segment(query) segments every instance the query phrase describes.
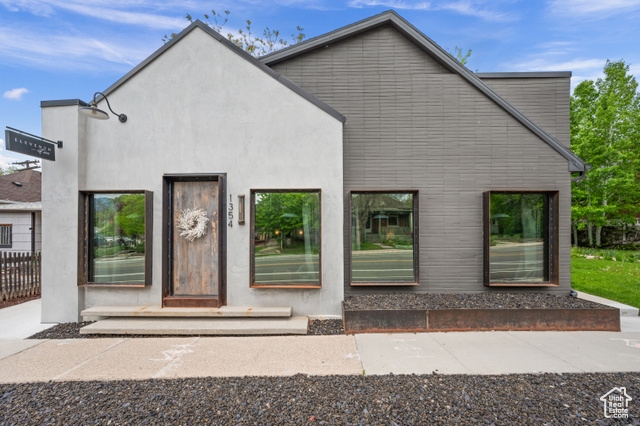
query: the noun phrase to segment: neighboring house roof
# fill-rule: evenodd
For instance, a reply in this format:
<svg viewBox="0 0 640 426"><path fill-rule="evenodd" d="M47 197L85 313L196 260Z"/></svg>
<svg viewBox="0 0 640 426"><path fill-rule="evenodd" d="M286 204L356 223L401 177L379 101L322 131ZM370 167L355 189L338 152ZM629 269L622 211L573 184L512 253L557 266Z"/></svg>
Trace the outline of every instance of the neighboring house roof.
<svg viewBox="0 0 640 426"><path fill-rule="evenodd" d="M41 201L41 172L33 170L25 170L6 175L0 176L0 202L37 202Z"/></svg>
<svg viewBox="0 0 640 426"><path fill-rule="evenodd" d="M190 32L196 28L201 29L240 56L291 90L304 98L338 120L344 122L346 121L346 117L322 101L312 94L285 77L276 72L231 42L226 38L201 21L196 20L138 65L108 88L102 92L107 96L144 68L168 49L178 42ZM79 100L62 100L60 101L41 101L41 107L65 106L77 104ZM99 95L98 100L102 99Z"/></svg>
<svg viewBox="0 0 640 426"><path fill-rule="evenodd" d="M450 71L458 74L544 141L566 159L569 163L569 172L582 172L586 170L585 162L564 145L533 122L495 92L476 75L461 64L456 59L394 11L390 10L366 19L322 35L271 53L260 58L264 64L271 66L311 51L345 39L383 25L389 25L406 37Z"/></svg>
<svg viewBox="0 0 640 426"><path fill-rule="evenodd" d="M22 203L18 202L19 203L12 203L0 204L0 212L4 212L8 211L15 212L34 212L42 210L42 202L26 202Z"/></svg>

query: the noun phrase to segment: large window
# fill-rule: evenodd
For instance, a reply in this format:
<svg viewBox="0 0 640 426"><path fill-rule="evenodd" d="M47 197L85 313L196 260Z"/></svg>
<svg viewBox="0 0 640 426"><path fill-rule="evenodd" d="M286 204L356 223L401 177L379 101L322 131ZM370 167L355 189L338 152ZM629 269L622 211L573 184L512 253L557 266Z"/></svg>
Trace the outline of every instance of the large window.
<svg viewBox="0 0 640 426"><path fill-rule="evenodd" d="M352 192L350 199L351 223L351 285L418 285L417 217L417 192L396 192L380 191L378 192Z"/></svg>
<svg viewBox="0 0 640 426"><path fill-rule="evenodd" d="M100 193L84 193L85 220L84 257L83 268L86 273L80 284L105 284L142 286L151 284L150 260L152 196L150 192L100 192Z"/></svg>
<svg viewBox="0 0 640 426"><path fill-rule="evenodd" d="M320 252L321 242L321 211L319 190L253 190L251 194L251 219L253 235L251 253L251 287L307 287L316 288L321 286L321 256Z"/></svg>
<svg viewBox="0 0 640 426"><path fill-rule="evenodd" d="M493 191L485 193L485 284L492 286L516 286L525 285L532 286L557 285L557 192L501 192Z"/></svg>
<svg viewBox="0 0 640 426"><path fill-rule="evenodd" d="M0 248L11 248L12 246L12 225L10 224L0 224Z"/></svg>

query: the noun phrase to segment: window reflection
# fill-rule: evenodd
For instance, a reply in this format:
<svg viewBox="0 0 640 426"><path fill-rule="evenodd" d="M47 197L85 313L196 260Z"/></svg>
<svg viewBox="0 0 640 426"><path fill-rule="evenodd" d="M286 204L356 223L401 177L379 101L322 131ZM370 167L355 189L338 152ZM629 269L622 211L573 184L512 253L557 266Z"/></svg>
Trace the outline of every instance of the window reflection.
<svg viewBox="0 0 640 426"><path fill-rule="evenodd" d="M254 192L254 218L255 222L254 249L254 270L253 285L304 286L320 286L320 194L316 192Z"/></svg>
<svg viewBox="0 0 640 426"><path fill-rule="evenodd" d="M351 281L368 283L379 282L415 282L413 221L414 204L413 199L413 193L351 193L351 241L352 245L351 268Z"/></svg>
<svg viewBox="0 0 640 426"><path fill-rule="evenodd" d="M89 282L96 283L145 283L145 194L94 194L90 197L89 214L90 237L89 246Z"/></svg>
<svg viewBox="0 0 640 426"><path fill-rule="evenodd" d="M545 223L547 222L548 196L544 194L512 193L508 194L492 193L490 197L490 260L491 282L509 283L528 282L543 282L549 280L547 256L548 250L548 239L545 232Z"/></svg>

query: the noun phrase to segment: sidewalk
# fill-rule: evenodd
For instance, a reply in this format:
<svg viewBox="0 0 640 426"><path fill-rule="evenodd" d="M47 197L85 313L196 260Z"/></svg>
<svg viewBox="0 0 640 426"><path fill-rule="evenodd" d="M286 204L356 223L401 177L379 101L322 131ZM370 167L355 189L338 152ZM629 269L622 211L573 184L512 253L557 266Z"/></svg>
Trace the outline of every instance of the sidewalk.
<svg viewBox="0 0 640 426"><path fill-rule="evenodd" d="M0 383L42 381L93 380L249 376L287 376L299 373L311 375L412 374L501 374L524 373L615 372L640 371L640 317L621 317L623 332L477 332L370 334L329 336L217 337L80 339L64 340L0 340ZM0 324L5 330L7 313L1 312Z"/></svg>
<svg viewBox="0 0 640 426"><path fill-rule="evenodd" d="M38 332L48 329L57 324L43 324L40 322L41 314L41 298L5 308L0 309L0 340L25 339Z"/></svg>

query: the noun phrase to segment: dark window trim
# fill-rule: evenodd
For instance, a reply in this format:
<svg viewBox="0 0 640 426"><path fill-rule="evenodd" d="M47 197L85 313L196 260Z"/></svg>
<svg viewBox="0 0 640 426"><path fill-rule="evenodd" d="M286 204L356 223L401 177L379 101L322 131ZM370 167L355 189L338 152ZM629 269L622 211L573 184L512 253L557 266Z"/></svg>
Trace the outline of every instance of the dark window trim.
<svg viewBox="0 0 640 426"><path fill-rule="evenodd" d="M555 190L491 190L483 192L483 282L485 286L494 287L554 287L559 286L559 191ZM547 195L546 199L545 208L544 233L547 235L549 243L545 247L545 275L548 274L549 280L545 282L529 282L509 283L491 282L490 273L490 195L493 194L542 194Z"/></svg>
<svg viewBox="0 0 640 426"><path fill-rule="evenodd" d="M12 230L11 231L9 234L9 243L7 244L0 244L0 248L12 248L13 238L13 224L0 224L0 227L8 227Z"/></svg>
<svg viewBox="0 0 640 426"><path fill-rule="evenodd" d="M409 193L413 195L413 245L414 243L413 256L414 274L415 282L400 282L396 281L382 282L353 282L352 277L352 260L351 235L352 229L350 224L349 229L349 248L345 254L348 259L348 278L351 287L408 287L420 285L419 250L419 191L414 189L380 190L350 190L348 196L348 217L352 218L352 194L382 193L392 194L403 193Z"/></svg>
<svg viewBox="0 0 640 426"><path fill-rule="evenodd" d="M78 266L78 287L138 288L152 286L152 257L153 235L153 192L145 190L84 190L79 192L79 202L78 221L79 225L78 240L78 253L79 259ZM92 227L89 217L89 211L90 199L95 194L145 194L145 283L95 283L88 281L89 273L89 258L90 252L89 242L92 236Z"/></svg>
<svg viewBox="0 0 640 426"><path fill-rule="evenodd" d="M322 229L322 192L320 188L304 189L293 188L291 189L287 188L285 189L251 189L250 192L250 280L250 288L260 288L271 289L275 288L286 289L318 289L322 288L322 244L323 240ZM318 285L294 284L289 285L279 284L255 284L255 193L317 193L319 198L319 229L320 239L318 249L319 250L318 267L319 276Z"/></svg>

